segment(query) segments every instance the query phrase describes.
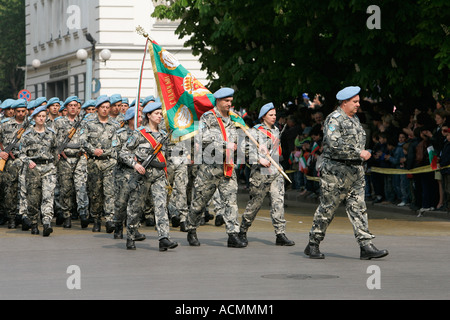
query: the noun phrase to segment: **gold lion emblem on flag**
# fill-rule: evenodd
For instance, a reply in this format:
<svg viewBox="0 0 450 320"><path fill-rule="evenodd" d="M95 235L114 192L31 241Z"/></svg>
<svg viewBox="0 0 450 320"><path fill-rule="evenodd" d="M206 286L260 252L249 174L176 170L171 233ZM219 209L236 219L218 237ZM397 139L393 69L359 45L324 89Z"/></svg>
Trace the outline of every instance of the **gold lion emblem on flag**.
<svg viewBox="0 0 450 320"><path fill-rule="evenodd" d="M166 69L173 70L175 70L180 64L176 57L169 52L164 49L163 49L158 53L161 61Z"/></svg>
<svg viewBox="0 0 450 320"><path fill-rule="evenodd" d="M183 82L183 86L184 90L195 97L199 96L203 96L211 92L202 84L190 73L188 73L184 79Z"/></svg>
<svg viewBox="0 0 450 320"><path fill-rule="evenodd" d="M175 127L176 127L181 130L184 129L188 128L193 124L194 120L193 114L192 113L189 108L185 105L181 105L177 112L176 113L174 119Z"/></svg>

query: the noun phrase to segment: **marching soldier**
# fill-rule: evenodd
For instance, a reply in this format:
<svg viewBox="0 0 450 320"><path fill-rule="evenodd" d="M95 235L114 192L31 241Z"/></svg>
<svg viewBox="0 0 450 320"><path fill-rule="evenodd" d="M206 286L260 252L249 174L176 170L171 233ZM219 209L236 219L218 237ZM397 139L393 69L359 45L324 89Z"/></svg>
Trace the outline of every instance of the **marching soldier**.
<svg viewBox="0 0 450 320"><path fill-rule="evenodd" d="M161 103L152 102L148 104L142 111L145 117L143 125L136 130L121 150L121 158L125 160L129 166L135 169L129 182L131 191L130 197L128 202L127 217L127 239L126 248L132 250L136 249L135 242L136 232L139 226L140 216L143 211L145 203L145 196L150 192L152 196L153 200L155 215L155 220L158 233L159 245L159 250L164 251L175 248L179 245L169 239L169 223L167 209L167 189L168 185L166 167L166 162L164 154L165 147L167 147L163 144L154 161L146 168L141 164L156 150L158 150L158 145L166 135L165 131L159 130L157 126L161 123L162 117Z"/></svg>
<svg viewBox="0 0 450 320"><path fill-rule="evenodd" d="M262 122L252 128L251 133L260 144L260 151L256 147L250 146L249 151L249 156L251 167L249 200L242 218L240 229L240 237L243 242L248 243L247 238L247 232L261 207L265 197L268 193L270 197L271 208L270 213L276 236L276 245L287 246L293 246L295 243L287 238L285 234L286 228L286 221L284 217L284 195L285 189L283 176L272 166L266 155L274 154L274 158L277 159L281 156L281 150L278 127L274 126L276 119L276 111L273 103L268 103L261 108L258 119Z"/></svg>
<svg viewBox="0 0 450 320"><path fill-rule="evenodd" d="M114 119L115 121L119 123L124 120L123 119L123 115L124 116L121 112L122 102L122 96L119 94L114 94L110 96L110 103L111 105L109 113L110 118Z"/></svg>
<svg viewBox="0 0 450 320"><path fill-rule="evenodd" d="M119 124L108 116L110 105L108 96L100 96L96 101L96 112L93 117L86 119L84 130L82 134L83 147L88 156L87 166L88 174L88 191L91 215L94 219L93 232L101 232L101 225L102 215L105 215L107 233L114 232L114 214L115 190L114 175L117 158L116 150L117 140L116 132L119 128Z"/></svg>
<svg viewBox="0 0 450 320"><path fill-rule="evenodd" d="M27 196L28 217L31 221L31 234L39 234L38 223L41 213L43 228L43 236L48 237L53 231L51 224L53 216L54 191L56 183L55 153L56 149L56 135L52 128L45 126L47 114L46 106L44 105L35 109L31 117L36 123L24 133L20 143L20 157L25 166L25 177Z"/></svg>
<svg viewBox="0 0 450 320"><path fill-rule="evenodd" d="M371 153L365 149L366 135L364 130L360 123L356 113L359 106L359 87L346 87L337 93L337 98L341 105L327 117L324 123L323 150L323 162L320 169L320 186L321 190L320 203L315 212L312 227L309 233L309 242L304 251L311 259L323 259L324 255L319 251L319 245L325 236L326 229L333 219L335 211L342 200L346 199L346 212L352 224L356 240L360 247L360 259L382 258L388 254L388 250L378 250L372 243L373 236L368 229L368 221L366 205L364 200L365 190L364 168L363 163L371 157Z"/></svg>
<svg viewBox="0 0 450 320"><path fill-rule="evenodd" d="M48 114L46 122L46 126L50 127L55 130L54 124L57 117L58 119L59 115L59 110L61 106L60 103L60 99L57 97L53 97L47 101L47 106Z"/></svg>
<svg viewBox="0 0 450 320"><path fill-rule="evenodd" d="M58 181L60 186L60 194L59 201L61 208L63 220L63 228L71 228L71 213L75 207L79 215L82 228L86 228L89 223L89 212L88 214L89 201L87 191L87 160L85 152L82 145L81 137L84 130L80 123L84 113L79 114L78 109L78 97L72 96L64 101L64 105L67 110L67 116L63 117L58 117L55 121L55 130L57 134L57 140L58 148L61 148L70 133L72 136L63 150L59 150L61 153L60 159L57 164ZM75 197L76 204L72 201ZM72 135L72 130L76 130Z"/></svg>
<svg viewBox="0 0 450 320"><path fill-rule="evenodd" d="M208 203L212 197L216 189L223 195L224 207L230 210L225 210L224 220L226 225L226 231L228 235L227 247L237 247L239 248L247 246L238 238L239 226L238 220L237 191L238 187L236 173L232 164L232 159L231 155L237 148L235 141L237 141L237 133L236 128L230 116L229 111L232 105L234 90L230 88L223 88L213 93L216 100L216 106L210 111L203 114L200 119L199 129L201 134L203 155L203 163L199 167L194 183L194 193L188 216L188 232L187 239L190 246L199 246L200 244L197 237L196 230L200 225L202 214ZM213 159L204 159L210 155L211 157L214 152Z"/></svg>
<svg viewBox="0 0 450 320"><path fill-rule="evenodd" d="M118 159L115 176L117 198L115 205L114 223L115 223L114 239L123 239L123 226L127 218L127 207L131 191L129 183L133 174L134 169L127 164L127 160L123 158L123 153L119 151L122 149L134 132L134 127L135 107L130 107L127 111L124 117L124 126L117 131L118 145L117 144L118 155ZM141 241L145 239L145 235L136 233L134 241Z"/></svg>
<svg viewBox="0 0 450 320"><path fill-rule="evenodd" d="M0 162L2 162L4 166L2 174L2 178L4 194L4 199L5 214L8 219L8 228L16 228L16 225L22 223L22 217L18 216L16 222L18 193L19 187L19 177L22 167L22 162L19 158L19 144L17 143L13 144L18 132L27 122L27 105L25 99L14 100L10 107L14 110L14 117L3 119L0 128L0 142L2 142L3 147L0 153ZM9 153L3 151L4 149L10 147ZM25 222L22 227L29 225Z"/></svg>

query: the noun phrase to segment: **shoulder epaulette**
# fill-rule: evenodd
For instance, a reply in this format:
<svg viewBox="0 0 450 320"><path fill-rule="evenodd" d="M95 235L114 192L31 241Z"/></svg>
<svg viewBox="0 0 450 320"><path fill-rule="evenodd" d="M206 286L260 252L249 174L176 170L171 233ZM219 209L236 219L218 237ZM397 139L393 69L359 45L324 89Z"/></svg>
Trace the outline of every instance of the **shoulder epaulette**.
<svg viewBox="0 0 450 320"><path fill-rule="evenodd" d="M120 133L126 130L126 128L121 128L117 130L116 133Z"/></svg>
<svg viewBox="0 0 450 320"><path fill-rule="evenodd" d="M10 119L11 118L4 118L6 119L2 119L1 122L2 123L8 122Z"/></svg>

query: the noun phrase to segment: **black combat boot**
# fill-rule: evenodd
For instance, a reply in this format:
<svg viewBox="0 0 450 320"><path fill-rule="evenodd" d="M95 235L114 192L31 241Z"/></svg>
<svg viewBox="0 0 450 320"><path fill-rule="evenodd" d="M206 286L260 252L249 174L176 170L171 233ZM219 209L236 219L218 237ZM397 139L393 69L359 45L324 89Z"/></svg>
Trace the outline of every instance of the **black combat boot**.
<svg viewBox="0 0 450 320"><path fill-rule="evenodd" d="M9 217L8 222L8 229L15 229L16 227L16 223L14 215L13 217Z"/></svg>
<svg viewBox="0 0 450 320"><path fill-rule="evenodd" d="M295 244L295 242L291 240L288 239L284 233L280 234L277 234L276 237L276 245L283 246L294 246Z"/></svg>
<svg viewBox="0 0 450 320"><path fill-rule="evenodd" d="M134 240L137 241L144 241L146 238L145 234L142 234L136 229L134 233Z"/></svg>
<svg viewBox="0 0 450 320"><path fill-rule="evenodd" d="M225 223L223 218L222 215L216 215L215 222L215 226L220 226L224 224Z"/></svg>
<svg viewBox="0 0 450 320"><path fill-rule="evenodd" d="M94 224L92 230L92 232L100 232L101 230L101 222L100 218L94 218Z"/></svg>
<svg viewBox="0 0 450 320"><path fill-rule="evenodd" d="M167 249L172 249L177 247L178 245L178 243L172 241L167 238L161 238L163 239L159 240L159 251L167 251Z"/></svg>
<svg viewBox="0 0 450 320"><path fill-rule="evenodd" d="M79 214L80 220L81 228L87 228L89 224L89 217L87 212L86 209L81 209Z"/></svg>
<svg viewBox="0 0 450 320"><path fill-rule="evenodd" d="M304 251L304 253L312 259L325 259L324 254L321 253L319 249L319 245L315 243L311 242L309 242Z"/></svg>
<svg viewBox="0 0 450 320"><path fill-rule="evenodd" d="M28 217L29 216L23 215L22 220L22 229L23 231L27 231L30 230L31 226L31 222Z"/></svg>
<svg viewBox="0 0 450 320"><path fill-rule="evenodd" d="M49 223L45 223L44 225L43 223L43 235L44 237L48 237L53 231L53 230L50 224Z"/></svg>
<svg viewBox="0 0 450 320"><path fill-rule="evenodd" d="M247 233L243 231L240 231L238 235L241 242L247 246L248 244Z"/></svg>
<svg viewBox="0 0 450 320"><path fill-rule="evenodd" d="M247 246L246 244L241 241L237 233L231 233L229 234L228 235L228 239L227 246L230 247L239 248L243 248Z"/></svg>
<svg viewBox="0 0 450 320"><path fill-rule="evenodd" d="M173 227L175 228L180 226L180 217L176 215L175 215L171 218L172 226Z"/></svg>
<svg viewBox="0 0 450 320"><path fill-rule="evenodd" d="M188 230L187 239L188 242L190 246L200 246L200 242L199 242L197 237L196 230L194 229L190 230Z"/></svg>
<svg viewBox="0 0 450 320"><path fill-rule="evenodd" d="M121 222L116 222L115 227L114 235L114 239L123 239L123 223Z"/></svg>
<svg viewBox="0 0 450 320"><path fill-rule="evenodd" d="M31 225L31 234L36 235L40 234L39 233L39 231L37 223L35 223Z"/></svg>
<svg viewBox="0 0 450 320"><path fill-rule="evenodd" d="M369 260L373 258L380 258L384 257L388 255L388 251L386 250L379 250L372 244L368 244L368 245L360 247L360 259L363 260Z"/></svg>
<svg viewBox="0 0 450 320"><path fill-rule="evenodd" d="M209 221L214 219L214 215L210 214L208 210L205 210L204 215L204 219L205 223L209 222Z"/></svg>
<svg viewBox="0 0 450 320"><path fill-rule="evenodd" d="M181 221L180 224L180 231L183 232L187 232L188 230L187 231L186 221Z"/></svg>
<svg viewBox="0 0 450 320"><path fill-rule="evenodd" d="M64 217L63 228L71 228L72 224L71 223L71 218L70 216L66 218L65 219Z"/></svg>
<svg viewBox="0 0 450 320"><path fill-rule="evenodd" d="M107 234L108 233L112 233L115 229L115 223L112 221L107 221L105 224Z"/></svg>
<svg viewBox="0 0 450 320"><path fill-rule="evenodd" d="M128 238L127 237L126 246L127 250L136 250L135 241Z"/></svg>

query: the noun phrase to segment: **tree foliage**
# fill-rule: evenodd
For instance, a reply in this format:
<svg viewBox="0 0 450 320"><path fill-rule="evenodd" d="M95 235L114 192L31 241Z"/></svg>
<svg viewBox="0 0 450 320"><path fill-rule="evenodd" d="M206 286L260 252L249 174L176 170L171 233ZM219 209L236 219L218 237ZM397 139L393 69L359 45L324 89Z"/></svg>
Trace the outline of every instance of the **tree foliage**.
<svg viewBox="0 0 450 320"><path fill-rule="evenodd" d="M231 0L227 1L213 0L178 0L167 6L158 6L153 13L153 17L181 20L176 32L185 42L185 46L191 47L194 54L198 55L203 68L207 72L211 91L223 86L231 86L237 89L235 99L242 106L257 108L269 101L280 104L304 93L320 93L325 96L327 101L334 103L336 92L345 85L358 85L363 88L365 96L391 101L397 105L411 106L429 100L436 92L442 95L450 95L449 80L450 59L449 40L450 3L445 0L411 0L399 1L389 0L381 1L355 0L347 1L335 0L321 1L299 0ZM371 5L378 5L381 13L381 29L369 29L366 24L371 15L366 10Z"/></svg>
<svg viewBox="0 0 450 320"><path fill-rule="evenodd" d="M0 101L9 98L16 98L18 93L22 88L24 81L24 71L18 67L25 66L25 2L24 0L0 0L0 32L1 36L0 47Z"/></svg>

